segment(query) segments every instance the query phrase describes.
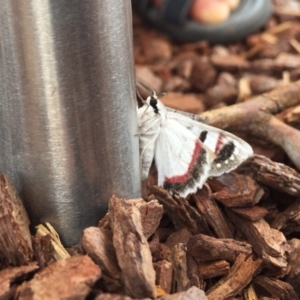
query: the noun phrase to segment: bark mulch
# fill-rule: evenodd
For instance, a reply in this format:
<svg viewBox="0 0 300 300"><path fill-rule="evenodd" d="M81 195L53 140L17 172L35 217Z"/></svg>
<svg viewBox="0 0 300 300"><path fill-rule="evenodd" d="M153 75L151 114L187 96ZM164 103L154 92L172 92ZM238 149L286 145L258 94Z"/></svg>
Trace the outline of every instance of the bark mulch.
<svg viewBox="0 0 300 300"><path fill-rule="evenodd" d="M300 2L291 0L274 0L274 13L262 31L234 44L224 45L210 45L204 41L192 44L178 44L147 26L140 17L134 14L134 49L137 80L156 90L158 94L166 92L167 96L160 98L167 106L197 114L208 124L233 132L249 142L256 153L236 170L216 178L210 178L201 190L185 199L170 194L162 188L155 185L156 172L154 167L143 187L144 199L120 199L112 195L107 213L99 222L98 226L86 228L78 245L67 250L62 246L54 229L48 224L38 226L36 235L30 236L28 217L20 199L4 175L0 175L0 299L84 299L108 300L153 299L157 297L164 300L195 299L221 300L226 299L300 299L300 70ZM144 98L147 92L140 89L140 93Z"/></svg>

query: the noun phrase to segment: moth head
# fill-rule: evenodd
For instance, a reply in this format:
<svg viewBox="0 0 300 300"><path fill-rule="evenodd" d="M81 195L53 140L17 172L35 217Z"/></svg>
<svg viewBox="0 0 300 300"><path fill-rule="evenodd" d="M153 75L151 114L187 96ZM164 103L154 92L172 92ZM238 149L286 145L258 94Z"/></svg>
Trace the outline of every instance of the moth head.
<svg viewBox="0 0 300 300"><path fill-rule="evenodd" d="M146 100L147 104L153 107L157 105L158 101L158 98L156 93L153 89L152 92L151 96L148 96Z"/></svg>

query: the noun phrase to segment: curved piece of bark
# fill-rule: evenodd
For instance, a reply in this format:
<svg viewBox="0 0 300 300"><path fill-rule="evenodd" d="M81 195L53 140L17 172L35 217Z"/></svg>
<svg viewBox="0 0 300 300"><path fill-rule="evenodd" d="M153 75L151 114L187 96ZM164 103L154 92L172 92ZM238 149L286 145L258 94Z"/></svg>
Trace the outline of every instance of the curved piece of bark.
<svg viewBox="0 0 300 300"><path fill-rule="evenodd" d="M234 129L239 128L239 130L246 131L250 134L270 142L284 149L287 154L299 170L300 168L300 131L287 125L273 115L279 113L285 109L300 104L300 81L297 81L278 88L272 91L253 98L250 100L230 106L204 112L200 116L207 124L226 129Z"/></svg>
<svg viewBox="0 0 300 300"><path fill-rule="evenodd" d="M262 263L262 259L257 259L255 260L253 256L246 257L246 254L240 254L237 258L234 264L230 270L229 273L210 289L206 292L208 300L216 300L231 299L245 288L251 281L256 272Z"/></svg>

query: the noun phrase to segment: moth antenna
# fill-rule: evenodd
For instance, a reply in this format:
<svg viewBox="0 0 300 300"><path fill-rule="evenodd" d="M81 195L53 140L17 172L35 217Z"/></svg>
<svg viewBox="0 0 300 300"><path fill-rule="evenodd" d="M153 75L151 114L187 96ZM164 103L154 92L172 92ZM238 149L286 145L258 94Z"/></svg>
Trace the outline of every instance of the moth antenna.
<svg viewBox="0 0 300 300"><path fill-rule="evenodd" d="M150 87L139 81L137 81L137 85L138 84L147 90L151 92L153 91Z"/></svg>
<svg viewBox="0 0 300 300"><path fill-rule="evenodd" d="M151 92L153 94L151 95L157 97L157 95L154 89L153 89L141 82L137 81L137 83L145 89Z"/></svg>
<svg viewBox="0 0 300 300"><path fill-rule="evenodd" d="M136 91L136 92L139 98L142 102L144 104L146 104L147 103L145 99L143 99L138 90L137 88Z"/></svg>

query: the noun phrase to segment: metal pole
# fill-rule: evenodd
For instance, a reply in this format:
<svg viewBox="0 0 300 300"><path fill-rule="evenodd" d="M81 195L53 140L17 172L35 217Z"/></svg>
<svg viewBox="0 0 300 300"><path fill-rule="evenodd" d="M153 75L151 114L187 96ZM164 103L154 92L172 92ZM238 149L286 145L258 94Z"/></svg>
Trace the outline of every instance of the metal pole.
<svg viewBox="0 0 300 300"><path fill-rule="evenodd" d="M137 128L133 66L131 7L131 0L3 0L0 9L0 169L13 183L23 199L33 225L47 221L55 227L66 245L72 245L78 242L83 228L95 224L106 211L108 201L112 194L125 198L140 197L140 179Z"/></svg>

